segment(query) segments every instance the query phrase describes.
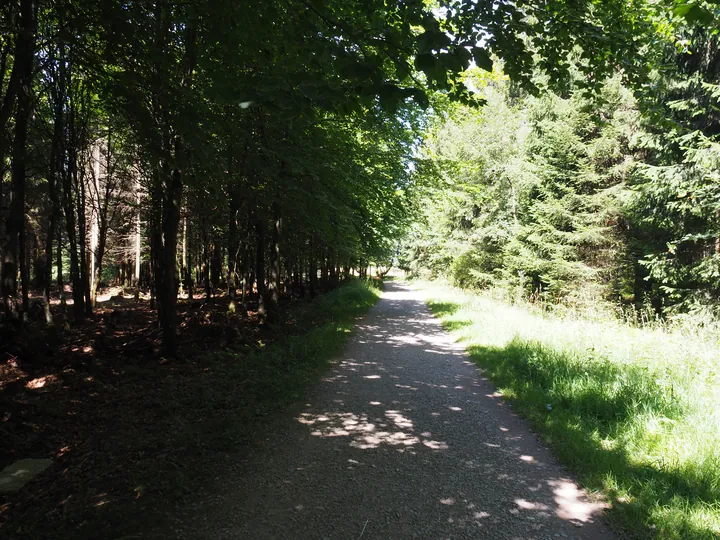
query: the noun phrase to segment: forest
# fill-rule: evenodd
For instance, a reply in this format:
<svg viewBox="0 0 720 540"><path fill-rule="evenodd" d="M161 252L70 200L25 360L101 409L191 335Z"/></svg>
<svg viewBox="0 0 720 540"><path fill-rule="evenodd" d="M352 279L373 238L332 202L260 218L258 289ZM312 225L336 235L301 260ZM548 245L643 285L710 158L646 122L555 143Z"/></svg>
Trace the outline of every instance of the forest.
<svg viewBox="0 0 720 540"><path fill-rule="evenodd" d="M242 1L9 0L0 7L0 257L0 466L27 457L51 456L70 472L34 491L0 497L0 537L54 537L98 537L120 530L127 507L187 495L191 467L210 453L248 439L253 420L296 400L352 329L353 319L375 303L383 275L395 264L417 278L443 278L466 290L492 292L510 301L601 312L634 325L653 322L717 329L720 318L720 52L717 4L703 0L631 1L310 0ZM166 440L164 467L183 469L172 477L146 460ZM176 421L173 437L150 426ZM209 410L217 414L216 425L202 427ZM244 428L228 427L231 415L242 417ZM236 384L246 385L236 402Z"/></svg>
<svg viewBox="0 0 720 540"><path fill-rule="evenodd" d="M675 49L668 52L680 64L675 71L656 75L655 96L638 95L616 75L590 96L571 82L565 91L532 96L499 72L471 74L473 85L486 97L487 106L477 109L454 105L434 120L424 141L423 156L437 181L426 184L423 218L416 221L403 247L403 264L414 272L430 276L445 276L463 288L503 290L513 298L590 309L604 308L630 318L674 320L702 326L717 324L719 309L720 232L717 228L718 148L714 140L717 81L712 71L715 61L715 38L700 35L693 38L704 57L689 67Z"/></svg>

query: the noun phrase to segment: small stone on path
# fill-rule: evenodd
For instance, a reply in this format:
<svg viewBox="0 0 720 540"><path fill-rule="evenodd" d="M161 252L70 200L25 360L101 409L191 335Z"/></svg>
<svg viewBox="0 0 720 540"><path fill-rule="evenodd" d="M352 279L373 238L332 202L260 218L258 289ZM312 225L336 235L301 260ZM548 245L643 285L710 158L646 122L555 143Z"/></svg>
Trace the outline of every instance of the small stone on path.
<svg viewBox="0 0 720 540"><path fill-rule="evenodd" d="M46 459L23 459L5 468L0 474L0 493L13 493L18 491L28 482L33 478L45 470L52 464L52 460Z"/></svg>

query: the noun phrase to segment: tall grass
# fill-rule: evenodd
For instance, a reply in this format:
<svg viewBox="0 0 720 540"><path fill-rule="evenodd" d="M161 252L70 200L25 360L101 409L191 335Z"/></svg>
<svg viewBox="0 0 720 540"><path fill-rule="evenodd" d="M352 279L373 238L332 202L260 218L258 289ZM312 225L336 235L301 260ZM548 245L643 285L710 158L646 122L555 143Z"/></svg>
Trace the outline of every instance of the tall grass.
<svg viewBox="0 0 720 540"><path fill-rule="evenodd" d="M455 335L518 412L528 418L562 461L575 471L586 488L602 493L611 505L608 519L635 538L720 538L720 344L716 335L684 332L657 325L638 327L607 317L584 317L572 312L547 314L523 305L512 306L487 296L469 294L439 283L420 282L432 310Z"/></svg>

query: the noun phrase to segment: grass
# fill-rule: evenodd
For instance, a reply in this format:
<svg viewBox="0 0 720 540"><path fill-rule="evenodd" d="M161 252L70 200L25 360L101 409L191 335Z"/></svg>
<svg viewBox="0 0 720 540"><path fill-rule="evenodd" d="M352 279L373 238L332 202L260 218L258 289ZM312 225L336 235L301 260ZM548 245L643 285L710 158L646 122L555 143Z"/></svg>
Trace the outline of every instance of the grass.
<svg viewBox="0 0 720 540"><path fill-rule="evenodd" d="M608 515L610 522L634 538L720 539L720 344L716 336L700 336L659 328L638 328L613 320L588 319L575 315L548 315L526 306L511 306L485 296L470 294L436 282L417 284L426 291L431 309L466 347L471 356L520 414L526 417L564 463L574 470L585 487L604 496L611 505Z"/></svg>

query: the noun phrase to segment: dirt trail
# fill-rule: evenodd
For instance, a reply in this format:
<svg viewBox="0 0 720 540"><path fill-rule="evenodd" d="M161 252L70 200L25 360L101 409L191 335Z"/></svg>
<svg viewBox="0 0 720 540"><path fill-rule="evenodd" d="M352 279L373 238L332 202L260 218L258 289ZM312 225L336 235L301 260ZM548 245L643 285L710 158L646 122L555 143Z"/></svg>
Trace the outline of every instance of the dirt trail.
<svg viewBox="0 0 720 540"><path fill-rule="evenodd" d="M182 538L229 539L405 539L485 538L502 539L613 538L600 519L600 505L591 503L527 428L496 396L493 389L425 306L420 294L402 283L389 282L380 301L362 321L334 368L297 408L274 422L260 448L212 482L212 494L198 496L179 518L171 536Z"/></svg>

